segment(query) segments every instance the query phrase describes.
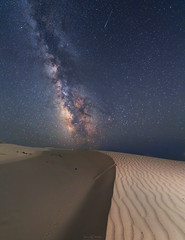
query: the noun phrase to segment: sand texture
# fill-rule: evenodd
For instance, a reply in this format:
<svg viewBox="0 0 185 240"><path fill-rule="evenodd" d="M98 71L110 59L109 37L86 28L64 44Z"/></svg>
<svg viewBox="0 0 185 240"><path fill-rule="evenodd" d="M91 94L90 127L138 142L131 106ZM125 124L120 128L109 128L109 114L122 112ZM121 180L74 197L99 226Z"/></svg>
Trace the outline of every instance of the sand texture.
<svg viewBox="0 0 185 240"><path fill-rule="evenodd" d="M48 148L32 148L0 143L0 240L97 240L185 240L185 162L161 159L128 154L110 152L82 151L56 150Z"/></svg>
<svg viewBox="0 0 185 240"><path fill-rule="evenodd" d="M111 207L109 214L106 238L106 240L185 240L185 162L153 158L121 153L105 152L112 157L116 164L116 176Z"/></svg>
<svg viewBox="0 0 185 240"><path fill-rule="evenodd" d="M0 240L67 240L98 239L103 240L105 239L108 215L110 209L115 173L114 163L110 157L99 152L93 151L74 151L62 150L40 149L29 148L15 145L1 144L0 149Z"/></svg>
<svg viewBox="0 0 185 240"><path fill-rule="evenodd" d="M7 144L1 143L0 146L0 164L2 164L6 163L19 161L24 160L29 158L33 158L42 154L42 152L48 151L50 149L44 148L35 148L22 146L11 144Z"/></svg>

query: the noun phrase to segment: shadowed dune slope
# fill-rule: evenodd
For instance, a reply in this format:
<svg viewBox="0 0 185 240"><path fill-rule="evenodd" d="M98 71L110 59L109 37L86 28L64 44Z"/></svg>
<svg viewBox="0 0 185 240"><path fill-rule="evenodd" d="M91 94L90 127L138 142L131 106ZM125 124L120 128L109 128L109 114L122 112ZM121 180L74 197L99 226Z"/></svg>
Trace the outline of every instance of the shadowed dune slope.
<svg viewBox="0 0 185 240"><path fill-rule="evenodd" d="M185 240L185 162L176 161L126 154L110 152L105 152L113 159L116 164L116 176L111 207L109 214L107 230L106 236L106 240Z"/></svg>
<svg viewBox="0 0 185 240"><path fill-rule="evenodd" d="M11 145L10 147L11 157L15 151L16 157L16 161L11 160L8 156L8 145L0 147L0 158L1 162L0 169L0 240L70 240L92 239L92 237L100 239L105 239L108 215L110 209L115 173L114 163L110 157L104 154L94 151L45 150L44 152L38 149L35 154L34 149ZM3 160L3 156L6 157L7 161Z"/></svg>

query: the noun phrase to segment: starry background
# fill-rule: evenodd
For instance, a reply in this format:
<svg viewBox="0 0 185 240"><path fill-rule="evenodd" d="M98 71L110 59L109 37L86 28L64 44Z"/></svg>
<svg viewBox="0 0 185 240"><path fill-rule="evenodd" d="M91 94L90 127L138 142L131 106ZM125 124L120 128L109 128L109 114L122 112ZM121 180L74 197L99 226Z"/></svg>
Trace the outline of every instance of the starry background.
<svg viewBox="0 0 185 240"><path fill-rule="evenodd" d="M97 148L106 150L126 152L181 160L185 160L185 2L181 0L173 1L150 1L70 0L23 0L0 0L0 139L6 142L32 146L43 146L79 148ZM82 143L75 144L79 139L83 139ZM68 134L67 127L73 132ZM58 112L63 110L63 116ZM68 114L69 119L64 114Z"/></svg>

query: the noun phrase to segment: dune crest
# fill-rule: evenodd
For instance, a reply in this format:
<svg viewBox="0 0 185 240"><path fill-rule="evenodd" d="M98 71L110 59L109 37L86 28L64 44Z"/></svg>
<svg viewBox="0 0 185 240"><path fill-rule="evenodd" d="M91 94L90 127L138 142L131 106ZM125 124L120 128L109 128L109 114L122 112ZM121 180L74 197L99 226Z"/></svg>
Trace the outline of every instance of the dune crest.
<svg viewBox="0 0 185 240"><path fill-rule="evenodd" d="M108 219L108 223L106 236L106 240L185 240L185 162L148 157L126 154L110 152L106 152L106 154L112 157L116 165L116 176L112 201Z"/></svg>
<svg viewBox="0 0 185 240"><path fill-rule="evenodd" d="M115 168L113 160L108 156L97 151L78 151L55 149L39 149L13 145L3 144L0 148L0 231L0 240L75 240L105 239L108 215L111 204L115 174Z"/></svg>

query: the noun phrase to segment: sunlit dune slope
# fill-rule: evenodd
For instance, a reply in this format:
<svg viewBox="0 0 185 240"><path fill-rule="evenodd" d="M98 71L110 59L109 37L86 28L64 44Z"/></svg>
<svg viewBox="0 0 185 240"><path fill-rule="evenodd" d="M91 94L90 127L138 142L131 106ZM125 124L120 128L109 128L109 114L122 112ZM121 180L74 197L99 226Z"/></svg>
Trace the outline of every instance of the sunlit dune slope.
<svg viewBox="0 0 185 240"><path fill-rule="evenodd" d="M108 221L106 240L170 240L185 240L185 162L176 161L126 154L110 152L105 153L112 157L116 164L116 177L114 185L114 189L111 207L109 214Z"/></svg>

